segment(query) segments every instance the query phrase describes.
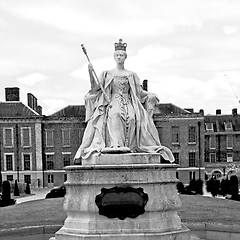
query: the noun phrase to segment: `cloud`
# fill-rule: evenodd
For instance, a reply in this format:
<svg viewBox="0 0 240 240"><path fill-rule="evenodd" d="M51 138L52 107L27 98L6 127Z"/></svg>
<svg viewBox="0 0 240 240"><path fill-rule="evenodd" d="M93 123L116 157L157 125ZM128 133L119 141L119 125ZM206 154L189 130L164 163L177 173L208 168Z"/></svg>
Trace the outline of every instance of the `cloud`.
<svg viewBox="0 0 240 240"><path fill-rule="evenodd" d="M28 75L22 77L18 77L17 80L20 84L26 85L29 86L33 86L37 83L46 81L48 78L49 77L41 73L35 72L36 73L32 73Z"/></svg>
<svg viewBox="0 0 240 240"><path fill-rule="evenodd" d="M67 106L67 105L66 101L62 99L57 99L57 98L55 99L46 99L42 100L43 105L45 105L45 108L43 108L43 113L44 115L48 115L52 114L61 109Z"/></svg>
<svg viewBox="0 0 240 240"><path fill-rule="evenodd" d="M223 30L225 34L229 35L234 34L239 32L239 27L235 26L224 26Z"/></svg>

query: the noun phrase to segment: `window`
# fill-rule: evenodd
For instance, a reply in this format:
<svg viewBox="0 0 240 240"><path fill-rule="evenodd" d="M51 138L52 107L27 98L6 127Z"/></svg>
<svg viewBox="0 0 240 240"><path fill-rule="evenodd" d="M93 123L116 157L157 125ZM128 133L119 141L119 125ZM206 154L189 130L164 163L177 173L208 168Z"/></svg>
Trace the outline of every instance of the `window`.
<svg viewBox="0 0 240 240"><path fill-rule="evenodd" d="M50 174L49 176L48 174L48 183L50 184L54 183L54 175Z"/></svg>
<svg viewBox="0 0 240 240"><path fill-rule="evenodd" d="M160 141L162 141L162 138L163 128L159 126L157 126L158 136L159 134Z"/></svg>
<svg viewBox="0 0 240 240"><path fill-rule="evenodd" d="M71 165L70 164L71 154L69 153L63 153L63 159L64 167L67 166Z"/></svg>
<svg viewBox="0 0 240 240"><path fill-rule="evenodd" d="M13 175L7 175L7 179L6 177L7 181L11 181L9 182L13 181Z"/></svg>
<svg viewBox="0 0 240 240"><path fill-rule="evenodd" d="M21 139L22 147L31 147L31 128L29 127L22 127L21 130Z"/></svg>
<svg viewBox="0 0 240 240"><path fill-rule="evenodd" d="M53 161L54 154L46 154L46 170L53 170L54 168L54 159Z"/></svg>
<svg viewBox="0 0 240 240"><path fill-rule="evenodd" d="M216 161L216 153L210 153L209 156L210 163L215 163Z"/></svg>
<svg viewBox="0 0 240 240"><path fill-rule="evenodd" d="M31 154L27 153L23 153L23 170L27 171L25 170L31 170Z"/></svg>
<svg viewBox="0 0 240 240"><path fill-rule="evenodd" d="M226 145L227 149L233 149L233 136L231 135L227 135L226 138Z"/></svg>
<svg viewBox="0 0 240 240"><path fill-rule="evenodd" d="M212 149L216 149L216 136L209 136L209 148Z"/></svg>
<svg viewBox="0 0 240 240"><path fill-rule="evenodd" d="M227 153L227 162L233 162L233 153Z"/></svg>
<svg viewBox="0 0 240 240"><path fill-rule="evenodd" d="M31 184L31 175L24 175L24 183L28 183Z"/></svg>
<svg viewBox="0 0 240 240"><path fill-rule="evenodd" d="M64 174L64 182L68 181L67 180L67 174Z"/></svg>
<svg viewBox="0 0 240 240"><path fill-rule="evenodd" d="M233 130L232 126L232 122L226 122L224 123L225 129L225 131L232 131Z"/></svg>
<svg viewBox="0 0 240 240"><path fill-rule="evenodd" d="M5 148L8 148L13 147L13 128L3 128L3 143Z"/></svg>
<svg viewBox="0 0 240 240"><path fill-rule="evenodd" d="M6 171L13 171L14 170L13 161L13 154L5 154L5 167Z"/></svg>
<svg viewBox="0 0 240 240"><path fill-rule="evenodd" d="M62 129L62 140L63 146L70 146L70 129Z"/></svg>
<svg viewBox="0 0 240 240"><path fill-rule="evenodd" d="M173 155L175 159L175 163L174 161L175 164L179 164L179 152L173 152Z"/></svg>
<svg viewBox="0 0 240 240"><path fill-rule="evenodd" d="M175 143L179 144L179 127L177 126L172 126L172 143L174 144Z"/></svg>
<svg viewBox="0 0 240 240"><path fill-rule="evenodd" d="M196 143L196 127L194 126L189 126L189 135L188 133L189 139L189 143Z"/></svg>
<svg viewBox="0 0 240 240"><path fill-rule="evenodd" d="M206 131L209 132L213 132L214 131L213 127L213 123L205 123Z"/></svg>
<svg viewBox="0 0 240 240"><path fill-rule="evenodd" d="M191 180L195 180L195 171L190 171L189 174L189 179Z"/></svg>
<svg viewBox="0 0 240 240"><path fill-rule="evenodd" d="M179 179L179 172L176 172L176 178Z"/></svg>
<svg viewBox="0 0 240 240"><path fill-rule="evenodd" d="M189 167L195 167L196 153L194 152L189 152Z"/></svg>
<svg viewBox="0 0 240 240"><path fill-rule="evenodd" d="M53 130L54 129L47 129L46 132L46 146L49 147L53 147L54 145Z"/></svg>

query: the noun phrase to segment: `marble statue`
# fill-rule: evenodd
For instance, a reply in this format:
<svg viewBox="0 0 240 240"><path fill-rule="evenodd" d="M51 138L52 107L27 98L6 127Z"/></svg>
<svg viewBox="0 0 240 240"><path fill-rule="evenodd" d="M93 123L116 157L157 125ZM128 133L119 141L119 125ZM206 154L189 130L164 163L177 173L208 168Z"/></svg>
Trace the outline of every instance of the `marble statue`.
<svg viewBox="0 0 240 240"><path fill-rule="evenodd" d="M127 57L126 49L127 45L120 38L119 43L115 43L115 47L114 58L116 62L116 68L110 70L104 71L96 82L93 74L94 70L90 62L88 67L90 78L91 88L85 97L86 117L87 124L81 145L76 153L74 161L75 164L80 164L82 159L88 159L92 154L111 153L159 153L165 159L174 163L174 158L170 150L166 147L161 145L158 133L152 118L152 111L153 107L158 101L157 96L142 89L139 78L135 72L127 70L124 65Z"/></svg>

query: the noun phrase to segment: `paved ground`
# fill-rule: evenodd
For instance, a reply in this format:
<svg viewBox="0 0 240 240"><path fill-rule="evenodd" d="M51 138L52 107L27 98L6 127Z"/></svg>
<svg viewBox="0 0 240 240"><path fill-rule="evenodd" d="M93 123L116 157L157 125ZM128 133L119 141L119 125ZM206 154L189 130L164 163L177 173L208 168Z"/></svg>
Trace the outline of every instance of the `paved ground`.
<svg viewBox="0 0 240 240"><path fill-rule="evenodd" d="M44 199L46 195L52 188L41 188L37 189L38 188L34 189L31 189L31 195L25 195L25 194L19 197L14 198L16 199L16 203L19 204L25 202L37 200L42 199Z"/></svg>

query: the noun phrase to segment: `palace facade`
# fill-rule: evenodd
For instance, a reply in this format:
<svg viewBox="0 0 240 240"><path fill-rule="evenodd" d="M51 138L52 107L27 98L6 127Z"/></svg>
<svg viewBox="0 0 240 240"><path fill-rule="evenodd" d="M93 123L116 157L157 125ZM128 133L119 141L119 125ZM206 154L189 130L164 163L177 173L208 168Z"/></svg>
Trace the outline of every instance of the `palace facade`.
<svg viewBox="0 0 240 240"><path fill-rule="evenodd" d="M17 180L21 183L29 182L34 187L47 187L58 186L62 184L66 181L66 176L64 167L72 164L74 156L82 140L84 130L86 126L85 120L85 107L80 105L72 106L68 106L55 113L48 116L42 115L42 111L41 106L38 106L36 97L30 93L28 95L28 103L26 105L20 101L19 88L5 88L6 101L0 103L0 164L2 180L7 180L12 181ZM165 104L158 104L154 113L153 118L159 134L162 145L166 146L171 149L178 165L177 173L176 177L185 184L189 183L189 179L204 179L205 172L206 154L204 151L206 150L205 141L206 137L205 128L205 117L202 110L196 113L191 109L183 109L170 103Z"/></svg>

